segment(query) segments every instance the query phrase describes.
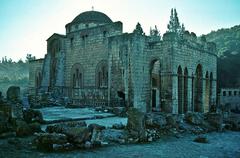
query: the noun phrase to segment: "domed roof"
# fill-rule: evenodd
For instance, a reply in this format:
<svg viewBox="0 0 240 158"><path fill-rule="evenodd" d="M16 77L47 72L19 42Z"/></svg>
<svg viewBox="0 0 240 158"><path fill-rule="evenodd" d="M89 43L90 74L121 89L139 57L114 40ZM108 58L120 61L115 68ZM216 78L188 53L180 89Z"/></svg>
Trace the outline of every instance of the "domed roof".
<svg viewBox="0 0 240 158"><path fill-rule="evenodd" d="M73 19L72 23L112 23L112 21L108 16L103 13L96 11L87 11L85 12L84 12L80 14L76 17Z"/></svg>

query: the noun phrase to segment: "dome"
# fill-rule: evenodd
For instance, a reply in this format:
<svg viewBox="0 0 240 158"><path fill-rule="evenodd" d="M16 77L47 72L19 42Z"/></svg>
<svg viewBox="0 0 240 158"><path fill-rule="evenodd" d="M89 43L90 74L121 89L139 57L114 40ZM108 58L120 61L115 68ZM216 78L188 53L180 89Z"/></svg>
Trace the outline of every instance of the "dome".
<svg viewBox="0 0 240 158"><path fill-rule="evenodd" d="M100 24L105 23L112 23L112 21L108 16L103 13L96 11L88 11L84 12L80 14L75 18L73 19L72 23L102 23Z"/></svg>

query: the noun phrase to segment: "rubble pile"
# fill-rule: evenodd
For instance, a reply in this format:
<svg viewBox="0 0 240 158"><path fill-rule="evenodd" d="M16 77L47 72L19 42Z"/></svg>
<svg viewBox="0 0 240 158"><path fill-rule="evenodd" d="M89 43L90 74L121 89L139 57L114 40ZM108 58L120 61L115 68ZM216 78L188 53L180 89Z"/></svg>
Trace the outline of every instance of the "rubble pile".
<svg viewBox="0 0 240 158"><path fill-rule="evenodd" d="M36 138L34 141L34 143L39 150L53 151L58 150L67 150L75 148L85 149L87 148L91 148L109 145L114 144L123 144L125 143L127 138L126 131L123 129L117 129L107 128L103 126L96 124L91 124L87 126L87 124L83 121L79 121L81 122L67 122L59 124L53 125L48 125L46 129L46 133L40 133L36 134Z"/></svg>
<svg viewBox="0 0 240 158"><path fill-rule="evenodd" d="M123 117L127 116L128 120L127 125L121 123L113 124L112 127L107 127L97 124L88 124L84 121L79 121L63 122L47 125L46 131L41 131L41 124L47 124L43 119L42 113L38 110L24 107L24 102L20 100L20 91L19 87L10 87L6 98L3 97L0 91L0 138L33 136L33 143L31 144L39 150L50 151L63 151L75 149L88 149L117 144L124 144L144 142L151 142L157 140L166 134L178 138L182 137L183 134L194 134L198 135L194 141L201 143L207 143L208 139L203 134L213 131L217 131L221 132L225 130L240 130L240 120L238 115L230 114L226 117L221 113L211 112L207 113L189 112L180 115L176 114L156 112L145 113L135 108L128 108L127 112L125 107L99 107L94 109L97 111L111 112L119 116ZM37 103L35 107L47 106L49 104L58 103L48 93L34 98ZM100 117L95 117L99 119Z"/></svg>

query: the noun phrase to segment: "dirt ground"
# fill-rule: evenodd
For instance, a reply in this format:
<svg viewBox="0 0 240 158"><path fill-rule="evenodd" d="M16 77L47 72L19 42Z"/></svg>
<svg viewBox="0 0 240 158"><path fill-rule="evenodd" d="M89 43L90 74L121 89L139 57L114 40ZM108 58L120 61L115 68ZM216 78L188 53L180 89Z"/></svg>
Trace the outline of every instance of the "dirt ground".
<svg viewBox="0 0 240 158"><path fill-rule="evenodd" d="M166 158L227 158L240 158L240 132L226 131L228 132L219 133L215 132L206 134L209 141L209 143L205 144L193 142L193 139L197 136L191 135L185 135L179 138L174 137L170 136L162 138L155 142L143 144L122 145L118 145L109 147L104 147L96 149L88 150L77 150L65 152L57 153L58 152L48 153L40 152L33 148L30 143L31 137L25 138L21 138L19 142L15 141L15 143L12 138L0 140L0 158L28 158L26 157L34 158L42 157L43 158L95 158L129 158L133 157L140 158L153 158L157 157Z"/></svg>

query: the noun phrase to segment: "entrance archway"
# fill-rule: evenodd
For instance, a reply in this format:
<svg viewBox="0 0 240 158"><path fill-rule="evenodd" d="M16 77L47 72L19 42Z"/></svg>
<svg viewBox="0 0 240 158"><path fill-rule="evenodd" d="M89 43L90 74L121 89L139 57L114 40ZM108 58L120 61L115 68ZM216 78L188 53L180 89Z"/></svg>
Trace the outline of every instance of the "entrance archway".
<svg viewBox="0 0 240 158"><path fill-rule="evenodd" d="M160 86L161 82L160 73L160 61L156 59L152 61L150 65L150 90L151 95L150 99L151 97L150 106L151 104L150 108L146 109L149 111L161 111L160 102Z"/></svg>

